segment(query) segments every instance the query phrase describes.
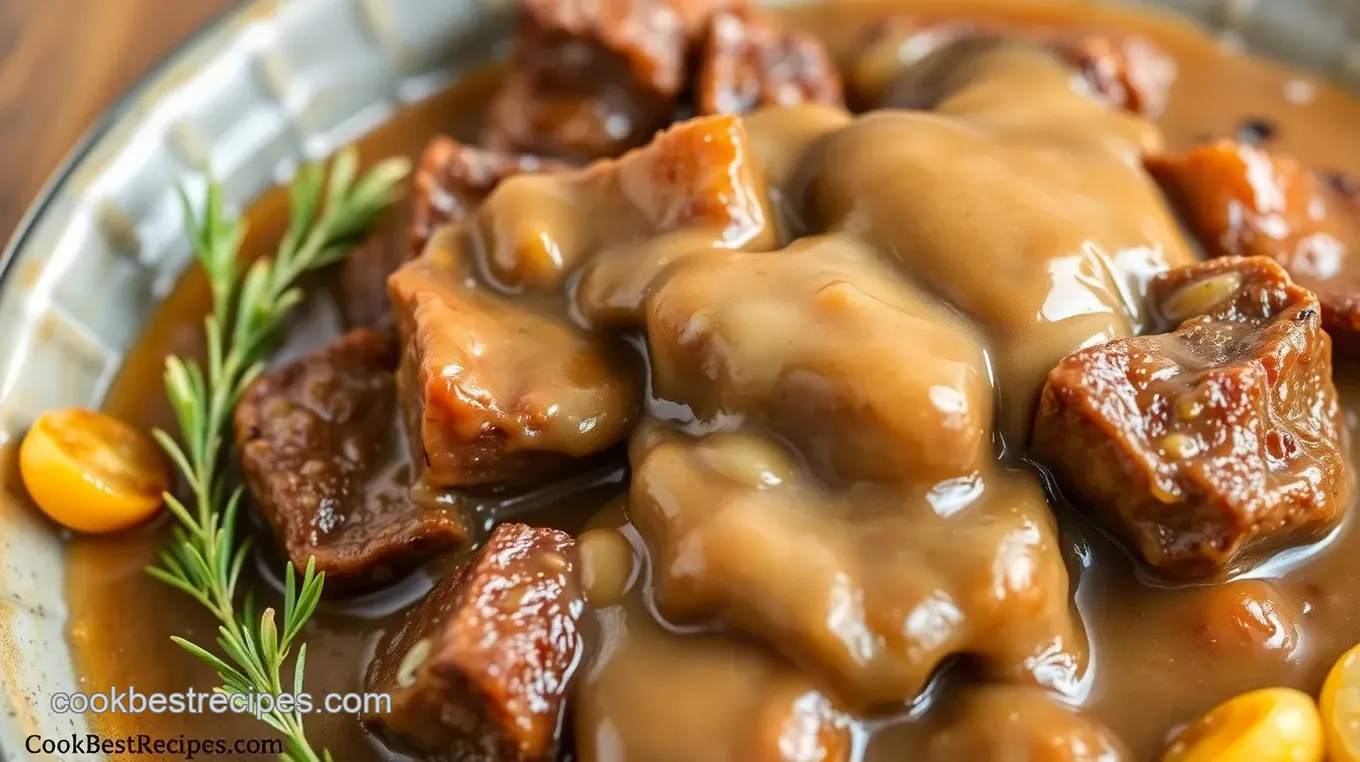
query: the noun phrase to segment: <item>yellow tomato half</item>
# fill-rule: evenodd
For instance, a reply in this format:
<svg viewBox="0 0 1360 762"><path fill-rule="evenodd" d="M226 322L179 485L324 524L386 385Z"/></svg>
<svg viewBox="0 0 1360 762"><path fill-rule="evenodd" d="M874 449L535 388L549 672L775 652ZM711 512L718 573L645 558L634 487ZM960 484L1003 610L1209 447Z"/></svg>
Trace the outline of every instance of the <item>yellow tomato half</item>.
<svg viewBox="0 0 1360 762"><path fill-rule="evenodd" d="M1321 692L1320 702L1330 762L1360 762L1360 644L1346 652L1338 659L1329 672Z"/></svg>
<svg viewBox="0 0 1360 762"><path fill-rule="evenodd" d="M51 411L42 415L26 435L20 449L20 469L25 488L39 507L60 524L75 530L94 533L118 531L145 521L157 511L170 484L169 469L156 444L147 436L119 420L103 414L77 409Z"/></svg>
<svg viewBox="0 0 1360 762"><path fill-rule="evenodd" d="M1289 688L1266 688L1242 694L1216 707L1179 733L1165 752L1161 762L1322 762L1324 756L1322 723L1313 699L1303 692Z"/></svg>

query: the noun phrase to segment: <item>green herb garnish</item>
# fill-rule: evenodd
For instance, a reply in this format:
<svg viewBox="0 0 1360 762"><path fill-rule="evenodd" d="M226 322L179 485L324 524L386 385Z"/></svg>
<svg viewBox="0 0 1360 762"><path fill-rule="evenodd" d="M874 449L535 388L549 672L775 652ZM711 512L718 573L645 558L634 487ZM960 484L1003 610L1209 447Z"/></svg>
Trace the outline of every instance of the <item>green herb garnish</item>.
<svg viewBox="0 0 1360 762"><path fill-rule="evenodd" d="M161 565L148 568L149 573L200 601L220 622L217 642L224 659L178 636L171 639L218 671L226 694L282 693L282 666L320 598L324 580L311 558L298 586L291 561L286 568L282 629L277 625L273 608L266 608L256 621L249 590L241 607L237 603L237 585L248 554L249 538L238 538L235 529L243 488L227 486L222 467L222 443L240 394L262 371L265 357L285 317L303 298L297 283L302 274L341 260L397 196L397 185L410 169L406 159L387 159L356 181L359 160L351 148L336 155L327 177L323 164L303 165L290 187L291 222L274 258L258 259L241 277L239 255L245 223L224 213L221 185L210 178L202 218L197 217L186 194L180 189L188 233L212 291L212 314L205 319L206 368L195 361L172 356L166 360L165 385L183 440L182 445L162 429L152 433L181 471L192 492L191 507L167 492L164 499L178 521L173 540L160 554ZM319 757L305 737L301 712L274 711L261 718L284 735L285 762L318 762L332 759L327 751ZM299 643L291 689L301 693L306 647Z"/></svg>

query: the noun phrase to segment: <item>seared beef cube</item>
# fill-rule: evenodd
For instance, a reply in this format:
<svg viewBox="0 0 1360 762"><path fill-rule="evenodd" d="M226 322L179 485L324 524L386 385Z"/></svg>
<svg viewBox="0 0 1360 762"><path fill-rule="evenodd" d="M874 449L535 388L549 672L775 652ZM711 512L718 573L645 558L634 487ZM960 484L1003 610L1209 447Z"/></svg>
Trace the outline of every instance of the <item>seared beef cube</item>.
<svg viewBox="0 0 1360 762"><path fill-rule="evenodd" d="M740 119L730 116L706 116L679 123L656 135L647 146L629 153L610 165L616 187L613 191L634 210L653 235L693 227L716 234L711 245L733 249L750 239L767 222L759 167L754 167L749 138Z"/></svg>
<svg viewBox="0 0 1360 762"><path fill-rule="evenodd" d="M566 165L534 156L488 150L464 144L440 135L427 144L415 173L413 199L410 206L409 226L402 236L393 235L389 219L372 232L350 253L341 267L339 289L340 305L350 326L389 327L392 317L386 278L403 263L419 255L437 228L463 220L506 178L516 174L565 169Z"/></svg>
<svg viewBox="0 0 1360 762"><path fill-rule="evenodd" d="M363 719L370 728L396 744L410 747L424 759L453 761L532 762L554 760L567 688L583 650L578 621L584 610L571 536L559 531L506 523L497 528L475 558L440 583L379 652L368 671L367 690L391 696L390 711L367 714Z"/></svg>
<svg viewBox="0 0 1360 762"><path fill-rule="evenodd" d="M942 98L933 113L887 109L865 116L820 141L799 170L808 181L802 218L814 229L847 230L893 263L912 282L946 302L988 338L989 376L999 397L999 434L1012 445L1028 440L1044 378L1064 356L1090 344L1142 332L1147 323L1144 295L1148 278L1167 268L1197 260L1159 190L1133 158L1162 137L1148 120L1110 109L1073 88L1073 72L1047 51L1026 42L984 41L947 47L908 70Z"/></svg>
<svg viewBox="0 0 1360 762"><path fill-rule="evenodd" d="M635 416L636 376L621 348L572 325L569 320L467 285L432 253L405 265L389 281L406 347L398 381L416 460L424 461L424 481L439 487L530 481L561 471L570 460L601 452L622 439Z"/></svg>
<svg viewBox="0 0 1360 762"><path fill-rule="evenodd" d="M676 124L656 135L646 146L575 172L513 178L480 209L478 229L490 274L513 289L559 292L570 272L583 267L581 293L596 291L592 273L597 269L609 270L607 282L597 285L610 291L629 288L630 303L636 308L639 292L663 267L651 254L774 245L774 233L762 171L742 121L734 116L705 116ZM588 320L597 320L590 297L581 298L581 308ZM608 220L608 225L587 225L587 220ZM670 234L677 234L666 244L654 240Z"/></svg>
<svg viewBox="0 0 1360 762"><path fill-rule="evenodd" d="M639 762L849 762L857 756L853 721L811 677L764 646L722 633L678 633L660 625L644 601L639 584L621 604L597 612L598 642L610 646L599 649L573 689L572 711L578 761L635 760Z"/></svg>
<svg viewBox="0 0 1360 762"><path fill-rule="evenodd" d="M929 727L923 762L1123 762L1134 759L1117 737L1093 718L1085 716L1051 693L1029 686L982 685L951 692L935 705L920 725Z"/></svg>
<svg viewBox="0 0 1360 762"><path fill-rule="evenodd" d="M736 3L725 0L527 0L508 80L492 105L487 142L492 147L585 160L617 155L629 148L642 144L670 120L684 87L687 55L713 11Z"/></svg>
<svg viewBox="0 0 1360 762"><path fill-rule="evenodd" d="M683 404L697 419L717 428L722 418L739 410L747 423L761 426L798 448L811 467L830 481L871 481L896 484L911 481L926 487L978 470L991 457L991 408L994 392L985 373L984 347L974 332L948 309L910 288L868 247L847 236L824 236L797 242L783 251L759 253L716 251L698 253L675 265L649 295L647 317L653 396Z"/></svg>
<svg viewBox="0 0 1360 762"><path fill-rule="evenodd" d="M742 122L734 116L706 116L678 123L654 136L649 143L614 160L598 161L580 171L517 177L505 183L480 209L474 227L486 274L508 290L560 294L569 275L581 270L581 311L590 322L603 322L591 303L597 287L611 291L599 296L637 306L640 291L674 255L711 248L772 244L774 232L766 206L763 177ZM607 283L595 283L595 270L608 269ZM606 219L608 224L587 224Z"/></svg>
<svg viewBox="0 0 1360 762"><path fill-rule="evenodd" d="M630 152L611 165L613 192L611 219L617 220L610 231L613 237L582 270L576 297L580 313L595 323L636 325L643 320L643 301L653 282L671 264L692 254L713 249L761 250L776 246L774 215L769 208L766 179L741 119L728 115L700 117L677 124L656 136L646 147ZM617 245L646 236L654 239L646 245Z"/></svg>
<svg viewBox="0 0 1360 762"><path fill-rule="evenodd" d="M615 338L577 328L564 310L559 291L567 275L590 261L580 280L581 313L595 321L587 300L595 296L636 307L646 281L672 259L689 253L773 238L764 198L740 122L730 115L697 118L666 130L645 147L576 172L510 178L478 211L475 219L434 239L420 258L402 267L389 281L406 349L399 378L417 460L426 464L425 478L438 487L523 481L561 470L572 461L605 450L626 436L635 417L641 380L632 352ZM525 292L513 301L476 284L479 273ZM672 236L667 247L647 245L653 236ZM604 227L585 224L591 220L608 220ZM483 256L480 271L468 260Z"/></svg>
<svg viewBox="0 0 1360 762"><path fill-rule="evenodd" d="M410 235L410 258L420 255L436 228L463 220L505 179L516 174L557 171L567 168L565 164L531 155L490 150L464 144L449 137L440 136L432 139L423 151L414 179L415 190Z"/></svg>
<svg viewBox="0 0 1360 762"><path fill-rule="evenodd" d="M912 64L949 45L970 38L993 38L1027 40L1047 47L1077 71L1094 94L1113 107L1155 119L1163 111L1177 73L1174 60L1149 41L1136 35L1112 37L1106 34L1075 32L1030 24L974 21L957 19L939 20L907 15L890 17L868 29L851 68L850 79L855 93L865 105L882 103L900 107L927 108L935 104L920 101L921 94L891 87L900 74Z"/></svg>
<svg viewBox="0 0 1360 762"><path fill-rule="evenodd" d="M1295 282L1315 292L1321 302L1324 328L1335 335L1346 334L1348 349L1360 347L1352 338L1360 331L1360 203L1341 186L1310 171L1293 158L1242 143L1223 140L1193 150L1182 156L1148 156L1145 165L1163 188L1209 256L1267 256L1281 263Z"/></svg>
<svg viewBox="0 0 1360 762"><path fill-rule="evenodd" d="M1198 651L1206 656L1219 658L1225 663L1240 660L1259 664L1300 660L1307 647L1307 621L1304 613L1308 608L1297 592L1264 579L1240 579L1227 583L1193 588L1197 596L1182 607L1185 629L1191 633Z"/></svg>
<svg viewBox="0 0 1360 762"><path fill-rule="evenodd" d="M1336 170L1324 170L1317 173L1320 179L1345 202L1354 205L1360 205L1360 176L1352 173Z"/></svg>
<svg viewBox="0 0 1360 762"><path fill-rule="evenodd" d="M964 19L934 20L906 14L895 14L867 25L852 48L846 69L846 84L855 103L867 109L890 105L915 105L895 103L894 87L905 72L932 54L967 37L981 35L977 22Z"/></svg>
<svg viewBox="0 0 1360 762"><path fill-rule="evenodd" d="M246 390L236 409L235 433L247 484L294 564L303 568L314 555L318 569L327 575L327 592L351 591L388 582L437 552L461 545L467 536L461 515L444 507L419 506L408 497L409 464L405 467L393 377L398 355L395 341L388 334L357 328L319 351L263 375Z"/></svg>
<svg viewBox="0 0 1360 762"><path fill-rule="evenodd" d="M1360 233L1352 206L1354 202L1346 194L1301 165L1295 158L1240 142L1220 140L1178 156L1157 155L1145 157L1146 167L1173 201L1210 256L1270 256L1288 267L1297 258L1304 276L1308 275L1308 264L1323 278L1339 264L1332 250L1343 251Z"/></svg>
<svg viewBox="0 0 1360 762"><path fill-rule="evenodd" d="M774 20L751 12L725 12L714 14L702 53L696 89L697 107L700 114L743 114L762 106L786 106L809 102L844 105L840 77L824 46L816 37L800 31L785 29Z"/></svg>
<svg viewBox="0 0 1360 762"><path fill-rule="evenodd" d="M1137 36L1114 37L1096 34L1061 37L1053 44L1063 57L1080 72L1091 88L1115 107L1151 118L1159 117L1167 105L1170 89L1178 74L1174 60L1147 39Z"/></svg>
<svg viewBox="0 0 1360 762"><path fill-rule="evenodd" d="M1333 527L1347 504L1350 487L1341 447L1341 416L1333 383L1330 339L1321 329L1317 297L1292 282L1282 268L1270 259L1229 257L1177 269L1153 279L1149 298L1174 332L1119 340L1081 350L1063 360L1049 375L1034 428L1034 453L1054 470L1080 506L1101 516L1147 563L1171 577L1207 577L1240 570L1263 552L1317 539Z"/></svg>
<svg viewBox="0 0 1360 762"><path fill-rule="evenodd" d="M675 96L683 89L685 82L686 51L691 40L697 38L711 13L730 5L741 5L728 0L524 0L525 21L529 29L569 39L578 45L593 46L616 55L641 89L665 96Z"/></svg>
<svg viewBox="0 0 1360 762"><path fill-rule="evenodd" d="M1037 481L995 472L948 480L931 500L918 491L858 483L854 489L832 489L808 473L783 444L753 433L726 432L695 439L654 423L635 433L629 455L633 470L628 512L650 553L654 606L670 622L734 629L781 653L829 687L853 710L914 700L943 663L955 655L971 655L986 672L1006 681L1067 680L1078 675L1084 661L1084 638L1070 606L1069 580L1052 517Z"/></svg>
<svg viewBox="0 0 1360 762"><path fill-rule="evenodd" d="M668 121L674 106L674 100L651 93L637 92L629 74L611 57L598 51L576 51L566 42L555 48L542 44L529 63L519 65L509 76L489 108L489 124L483 143L495 149L530 152L582 162L616 155L641 144ZM570 60L574 52L586 58L580 65Z"/></svg>
<svg viewBox="0 0 1360 762"><path fill-rule="evenodd" d="M346 257L340 268L338 286L339 305L347 326L391 329L392 309L386 283L387 279L407 258L407 250L400 238L380 227L363 238Z"/></svg>

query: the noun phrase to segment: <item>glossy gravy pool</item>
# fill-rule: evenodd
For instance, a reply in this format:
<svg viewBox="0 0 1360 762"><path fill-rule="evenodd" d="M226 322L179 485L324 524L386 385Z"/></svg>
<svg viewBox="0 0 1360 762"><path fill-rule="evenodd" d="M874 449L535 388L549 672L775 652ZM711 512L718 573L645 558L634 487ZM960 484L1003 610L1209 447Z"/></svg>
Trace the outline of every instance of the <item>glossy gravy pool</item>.
<svg viewBox="0 0 1360 762"><path fill-rule="evenodd" d="M1057 506L1064 553L1077 585L1076 600L1092 643L1092 666L1080 689L1084 709L1109 726L1140 759L1153 758L1173 729L1236 692L1265 685L1294 685L1314 693L1334 658L1360 637L1360 536L1347 521L1328 544L1276 559L1250 576L1272 578L1295 626L1290 632L1257 632L1234 613L1244 583L1173 589L1154 587L1140 581L1127 557L1070 508ZM834 50L844 50L862 23L888 9L1014 15L1146 34L1179 61L1179 75L1162 125L1171 149L1181 149L1211 137L1234 137L1247 122L1263 119L1275 128L1271 144L1316 167L1360 172L1359 104L1308 74L1234 54L1177 21L1104 7L940 1L868 6L834 5L800 10L788 17L825 37ZM162 523L117 537L79 538L71 542L68 571L71 640L84 690L133 685L143 692L215 686L215 676L167 640L173 634L210 642L213 624L197 608L141 571L167 532ZM323 606L309 631L308 688L312 693L361 690L364 671L378 639L428 587L434 568L377 595ZM107 400L106 409L144 428L170 425L159 376L163 354L196 352L205 284L192 273L169 298L133 352ZM418 152L427 137L442 132L472 139L497 75L488 72L405 112L361 144L365 157ZM268 729L247 717L148 715L91 717L94 728L111 735L195 736L212 738L265 737ZM545 490L526 502L552 508L529 514L528 521L575 529L627 481L617 469ZM325 342L340 330L337 311L323 278L291 328L279 357L289 357ZM343 761L391 758L361 730L354 716L310 715L307 730ZM928 699L907 711L872 719L866 760L908 759ZM272 251L287 216L282 193L271 193L249 212L251 235L245 250L253 256ZM1352 440L1360 420L1360 374L1342 365L1336 369ZM274 555L262 551L256 568L269 571L282 565ZM479 516L504 516L506 507L488 500ZM270 585L264 571L252 583Z"/></svg>

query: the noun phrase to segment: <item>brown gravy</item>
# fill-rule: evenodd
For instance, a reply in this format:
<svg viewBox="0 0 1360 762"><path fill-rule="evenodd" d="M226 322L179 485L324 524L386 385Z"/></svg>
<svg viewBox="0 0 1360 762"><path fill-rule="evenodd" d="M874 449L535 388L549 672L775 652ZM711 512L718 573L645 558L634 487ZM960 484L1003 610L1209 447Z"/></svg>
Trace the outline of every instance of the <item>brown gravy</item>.
<svg viewBox="0 0 1360 762"><path fill-rule="evenodd" d="M1290 684L1315 693L1335 657L1360 640L1360 570L1352 559L1360 550L1360 536L1348 521L1329 542L1258 568L1251 576L1263 581L1169 589L1142 582L1127 557L1073 510L1057 506L1063 550L1077 582L1076 600L1092 642L1092 663L1081 692L1083 707L1113 730L1139 759L1154 757L1171 731L1231 695L1253 687ZM1178 60L1181 69L1167 113L1160 120L1170 148L1182 149L1209 137L1235 136L1246 119L1266 118L1277 128L1273 145L1319 167L1360 172L1360 141L1347 138L1360 121L1360 103L1308 74L1232 52L1179 21L1106 7L939 0L904 0L890 4L817 6L787 13L793 23L823 35L834 50L845 50L861 22L890 9L961 15L986 13L1145 33ZM216 686L216 676L168 642L172 633L210 643L214 625L194 605L142 572L169 529L164 517L157 525L114 537L76 538L70 544L67 587L72 619L69 634L83 690L132 685L145 692ZM429 586L434 569L373 596L323 605L309 631L308 688L312 693L362 690L363 674L378 640ZM205 285L199 273L190 273L165 303L133 351L106 402L107 410L141 427L172 426L159 378L165 353L197 354ZM441 132L472 139L498 76L490 71L403 112L360 144L365 157L417 153L429 135ZM618 470L555 486L512 507L489 501L478 510L485 517L528 511L528 521L575 530L626 483ZM265 737L269 730L246 716L147 715L90 717L96 729L108 734L229 738ZM929 716L928 701L906 712L868 722L867 760L901 759L913 749ZM337 309L322 281L293 322L279 358L295 356L332 338L340 329ZM309 715L308 732L342 760L397 759L366 736L354 716ZM1234 591L1266 584L1297 626L1265 634L1240 632L1236 624ZM286 221L285 196L275 190L250 210L249 257L272 251ZM1353 443L1360 424L1360 378L1352 367L1337 369ZM273 591L272 573L282 562L264 550L250 585ZM1289 91L1308 91L1306 102L1286 97ZM530 507L552 505L539 518Z"/></svg>

